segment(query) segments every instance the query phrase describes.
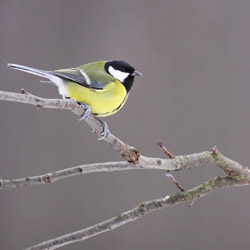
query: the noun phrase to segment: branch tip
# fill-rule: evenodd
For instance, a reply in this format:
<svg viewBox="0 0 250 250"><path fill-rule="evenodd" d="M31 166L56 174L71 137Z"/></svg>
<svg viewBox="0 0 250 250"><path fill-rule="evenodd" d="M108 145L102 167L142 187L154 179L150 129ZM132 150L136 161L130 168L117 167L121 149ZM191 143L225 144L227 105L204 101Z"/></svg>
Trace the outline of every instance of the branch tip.
<svg viewBox="0 0 250 250"><path fill-rule="evenodd" d="M163 146L163 142L159 139L158 140L157 138L156 143L161 149Z"/></svg>
<svg viewBox="0 0 250 250"><path fill-rule="evenodd" d="M173 176L172 174L165 174L165 176L169 178L176 186L181 192L184 192L185 190Z"/></svg>
<svg viewBox="0 0 250 250"><path fill-rule="evenodd" d="M220 154L219 150L218 150L217 146L214 146L212 150L212 153L216 155Z"/></svg>
<svg viewBox="0 0 250 250"><path fill-rule="evenodd" d="M23 87L21 90L22 95L23 94L27 94L27 92Z"/></svg>
<svg viewBox="0 0 250 250"><path fill-rule="evenodd" d="M159 139L157 139L156 142L159 147L162 148L163 152L171 159L175 158L174 157L174 155L170 153L164 145L162 141Z"/></svg>

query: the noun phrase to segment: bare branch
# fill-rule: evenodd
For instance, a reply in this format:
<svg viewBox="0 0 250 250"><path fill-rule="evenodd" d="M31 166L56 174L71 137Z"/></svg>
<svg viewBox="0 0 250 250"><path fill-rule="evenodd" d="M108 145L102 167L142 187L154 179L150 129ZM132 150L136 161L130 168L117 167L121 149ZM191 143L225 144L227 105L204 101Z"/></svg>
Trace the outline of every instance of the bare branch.
<svg viewBox="0 0 250 250"><path fill-rule="evenodd" d="M22 89L22 94L14 93L10 92L0 91L0 100L15 102L19 102L34 105L37 107L42 108L63 109L71 111L80 117L85 113L85 109L79 105L75 100L71 99L47 99L35 96ZM103 140L112 145L115 150L119 153L129 162L137 162L139 156L139 152L134 148L126 144L118 138L110 133ZM102 123L91 114L90 115L86 122L92 129L96 133L98 137L102 137L103 128L104 130Z"/></svg>
<svg viewBox="0 0 250 250"><path fill-rule="evenodd" d="M182 156L178 156L173 159L168 159L152 158L141 156L143 160L142 164L133 164L125 161L117 162L98 163L92 164L82 165L53 172L38 176L29 177L18 179L14 179L8 180L0 179L0 189L13 188L18 188L28 186L33 186L35 185L52 183L59 180L73 176L97 172L108 172L126 170L154 170L177 171L184 169L189 169L194 167L203 166L214 165L224 169L227 173L231 170L230 174L234 176L238 176L242 181L250 182L250 171L248 168L244 167L238 163L227 158L220 153L216 154L216 155L212 152L208 152L204 152Z"/></svg>
<svg viewBox="0 0 250 250"><path fill-rule="evenodd" d="M192 189L182 192L174 195L142 203L137 207L118 216L111 219L85 229L50 240L29 248L30 249L55 249L77 241L82 241L99 234L116 228L129 222L137 219L151 212L164 207L168 207L185 201L189 201L191 205L197 199L218 188L231 186L250 185L250 170L236 162L227 158L220 153L217 148L213 148L212 152L205 152L182 156L175 157L167 150L163 144L159 142L158 144L171 159L150 158L142 155L134 148L126 144L110 133L104 140L113 146L113 148L125 158L128 162L122 162L100 163L84 165L54 172L39 176L29 177L13 180L0 180L0 189L21 187L49 183L65 178L76 175L94 172L100 172L136 169L158 169L170 171L176 171L201 166L214 165L224 170L229 175L226 177L218 177ZM83 115L85 110L73 100L51 99L46 99L35 96L22 89L22 94L13 93L0 91L0 100L19 102L35 105L39 109L42 107L46 108L65 109L70 110L79 116ZM90 114L89 118L86 122L100 138L103 130L102 123Z"/></svg>
<svg viewBox="0 0 250 250"><path fill-rule="evenodd" d="M57 249L57 248L80 241L83 241L89 238L96 236L100 234L114 229L128 223L138 219L152 212L160 209L169 207L184 202L193 202L197 199L202 197L214 190L220 188L224 187L246 185L236 178L231 177L218 177L202 184L194 188L171 196L167 196L157 199L149 201L144 202L139 205L133 209L122 213L119 215L110 219L87 228L71 233L49 240L26 249L27 250Z"/></svg>
<svg viewBox="0 0 250 250"><path fill-rule="evenodd" d="M178 156L173 159L167 159L153 158L147 157L140 155L140 163L134 164L125 161L121 162L115 162L99 163L83 165L78 166L45 174L44 175L28 177L17 179L6 180L4 179L0 179L0 189L13 188L17 188L42 184L52 183L59 180L73 176L96 172L108 172L126 170L155 170L178 171L184 169L189 169L194 167L203 166L213 165L217 166L221 168L227 173L234 176L238 176L241 180L246 182L250 182L250 170L236 162L224 156L218 152L214 153L214 149L212 152L206 152L208 151L182 156Z"/></svg>
<svg viewBox="0 0 250 250"><path fill-rule="evenodd" d="M209 165L215 165L221 168L226 172L240 177L248 181L250 180L250 172L248 168L244 167L238 163L225 157L215 148L213 149L212 153L208 152L204 152L202 153L176 157L172 159L167 159L151 158L141 155L135 148L128 145L110 133L103 140L107 142L129 162L133 163L140 168L146 169L150 166L152 168L166 167L166 170L171 171L200 166ZM26 103L45 108L63 109L70 110L81 117L85 111L77 102L71 99L67 100L59 99L47 99L35 96L22 89L22 94L0 91L0 100ZM100 138L103 131L102 123L92 115L86 120L87 123Z"/></svg>
<svg viewBox="0 0 250 250"><path fill-rule="evenodd" d="M97 172L102 172L124 170L135 169L139 169L139 167L136 167L132 164L125 161L121 162L115 162L99 163L83 165L65 169L37 176L28 177L17 179L9 179L11 180L0 179L0 190L2 189L13 188L19 188L29 186L33 186L43 184L48 184L63 179L73 176Z"/></svg>

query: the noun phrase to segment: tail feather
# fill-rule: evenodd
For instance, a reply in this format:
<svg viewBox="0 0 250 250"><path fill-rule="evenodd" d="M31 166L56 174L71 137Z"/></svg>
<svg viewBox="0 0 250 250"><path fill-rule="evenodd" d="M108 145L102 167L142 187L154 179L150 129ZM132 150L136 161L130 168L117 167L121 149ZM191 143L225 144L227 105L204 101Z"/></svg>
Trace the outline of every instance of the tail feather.
<svg viewBox="0 0 250 250"><path fill-rule="evenodd" d="M38 69L25 66L16 64L12 64L10 63L9 62L8 67L18 70L26 72L32 74L42 77L49 79L54 76L56 76L51 72L50 72Z"/></svg>
<svg viewBox="0 0 250 250"><path fill-rule="evenodd" d="M48 79L60 88L61 86L63 89L64 85L64 80L61 78L57 76L52 72L38 69L21 65L8 63L7 66L13 69L14 69L22 71ZM63 92L63 91L59 89L59 92Z"/></svg>

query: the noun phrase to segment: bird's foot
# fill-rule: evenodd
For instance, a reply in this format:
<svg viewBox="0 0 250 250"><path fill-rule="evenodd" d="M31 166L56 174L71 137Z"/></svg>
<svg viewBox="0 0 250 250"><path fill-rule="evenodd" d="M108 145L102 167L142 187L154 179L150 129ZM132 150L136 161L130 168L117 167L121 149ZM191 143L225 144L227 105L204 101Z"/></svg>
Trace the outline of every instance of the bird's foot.
<svg viewBox="0 0 250 250"><path fill-rule="evenodd" d="M80 121L85 120L87 120L89 117L91 113L91 107L88 105L84 103L79 103L79 105L85 109L85 113L81 116Z"/></svg>
<svg viewBox="0 0 250 250"><path fill-rule="evenodd" d="M98 139L98 140L102 140L110 134L110 131L109 131L107 123L99 119L98 119L102 125L103 129L103 132L99 135L101 135Z"/></svg>

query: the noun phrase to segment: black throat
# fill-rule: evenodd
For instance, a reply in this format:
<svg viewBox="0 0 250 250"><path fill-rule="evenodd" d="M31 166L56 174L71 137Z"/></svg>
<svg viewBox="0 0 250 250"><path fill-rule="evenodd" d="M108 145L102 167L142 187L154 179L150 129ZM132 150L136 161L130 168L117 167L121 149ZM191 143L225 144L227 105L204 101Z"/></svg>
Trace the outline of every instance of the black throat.
<svg viewBox="0 0 250 250"><path fill-rule="evenodd" d="M124 81L124 82L122 83L125 87L128 94L133 84L134 80L134 76L129 75Z"/></svg>

